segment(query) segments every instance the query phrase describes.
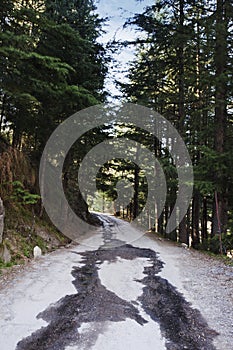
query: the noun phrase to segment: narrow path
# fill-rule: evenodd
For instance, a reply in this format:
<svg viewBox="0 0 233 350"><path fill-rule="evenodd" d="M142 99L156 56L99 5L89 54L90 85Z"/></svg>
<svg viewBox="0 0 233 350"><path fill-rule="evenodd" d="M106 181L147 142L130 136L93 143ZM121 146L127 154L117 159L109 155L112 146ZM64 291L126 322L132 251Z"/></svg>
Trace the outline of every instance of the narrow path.
<svg viewBox="0 0 233 350"><path fill-rule="evenodd" d="M191 297L191 291L187 286L187 279L182 274L179 266L181 259L192 262L195 257L189 257L190 252L153 239L147 235L128 245L129 238L140 235L132 226L120 220L106 216L101 216L104 226L96 231L95 236L86 239L87 246L81 245L62 250L43 257L39 262L34 262L19 276L11 281L7 288L0 290L0 344L4 345L3 350L103 350L117 350L121 347L136 350L164 349L171 350L180 350L187 349L194 350L233 349L226 339L226 346L219 348L216 325L208 325L197 302L194 308L186 299L193 302L196 296ZM91 243L96 244L97 236L100 243L99 248L91 248ZM203 309L209 309L204 302Z"/></svg>

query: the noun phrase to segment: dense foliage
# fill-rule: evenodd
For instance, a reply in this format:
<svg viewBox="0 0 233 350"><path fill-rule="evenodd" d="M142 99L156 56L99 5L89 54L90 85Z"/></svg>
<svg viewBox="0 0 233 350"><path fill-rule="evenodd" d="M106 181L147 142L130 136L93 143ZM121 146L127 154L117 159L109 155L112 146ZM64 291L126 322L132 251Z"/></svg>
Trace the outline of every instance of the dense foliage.
<svg viewBox="0 0 233 350"><path fill-rule="evenodd" d="M27 150L31 153L40 155L47 138L58 124L74 112L81 109L97 103L104 99L103 87L104 79L107 69L105 51L103 46L98 43L97 39L101 33L102 20L95 14L93 1L32 1L2 1L0 19L1 31L0 38L1 42L0 57L2 75L0 83L1 113L0 129L7 134L10 142L15 148Z"/></svg>
<svg viewBox="0 0 233 350"><path fill-rule="evenodd" d="M190 208L177 233L180 242L188 243L191 235L193 246L198 247L202 243L206 247L210 238L221 233L225 235L223 249L229 249L232 245L232 173L231 169L233 144L232 139L233 132L232 125L232 48L232 33L233 7L231 1L191 1L179 0L175 1L165 0L157 0L153 6L147 8L144 13L136 15L128 21L127 25L135 25L139 32L143 32L145 39L140 38L137 43L137 60L131 64L129 75L130 83L123 85L122 89L130 101L148 106L156 110L172 122L182 136L188 146L194 167L195 177L195 184L192 202ZM174 201L171 195L177 192L176 182L170 183L170 194L167 199L166 206L157 226L158 231L163 234L169 212L171 212ZM168 172L176 172L171 158L166 157L166 168ZM161 154L166 154L166 150L159 144L157 150Z"/></svg>
<svg viewBox="0 0 233 350"><path fill-rule="evenodd" d="M159 159L166 177L168 190L166 204L160 218L155 215L146 219L149 227L170 238L197 247L211 248L215 252L232 249L233 207L232 173L231 169L233 149L232 108L233 91L232 86L232 48L233 5L230 0L196 1L174 0L156 0L154 4L127 21L126 26L133 26L140 34L135 42L136 57L128 73L129 82L120 85L126 100L152 108L168 119L177 129L187 145L194 167L195 180L193 196L188 212L176 230L167 235L165 228L175 203L178 189L177 171L169 151L169 141L164 134L163 144L144 131L128 125L102 126L83 136L70 150L64 168L64 190L74 209L84 218L88 212L87 206L78 189L77 176L79 165L85 155L91 148L107 138L126 136L144 145ZM2 142L12 146L11 151L3 152L6 162L2 160L1 195L5 196L10 188L13 196L30 202L38 199L27 189L38 184L37 171L30 175L32 179L24 179L19 169L23 163L18 152L24 151L37 167L46 141L56 126L73 113L86 107L105 101L104 85L109 58L105 48L98 39L102 32L104 21L96 13L94 0L27 0L2 0L0 18L0 62L2 74L0 81L0 131ZM113 159L102 167L97 175L97 186L106 198L117 200L117 183L124 179L128 180L128 188L134 190L130 203L115 208L116 213L133 219L142 211L147 197L147 183L142 169L124 159Z"/></svg>

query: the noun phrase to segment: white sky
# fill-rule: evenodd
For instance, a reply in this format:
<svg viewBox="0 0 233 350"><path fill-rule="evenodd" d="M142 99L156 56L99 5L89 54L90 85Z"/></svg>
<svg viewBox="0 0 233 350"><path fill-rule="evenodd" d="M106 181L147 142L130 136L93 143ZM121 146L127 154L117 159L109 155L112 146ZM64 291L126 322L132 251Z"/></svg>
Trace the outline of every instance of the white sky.
<svg viewBox="0 0 233 350"><path fill-rule="evenodd" d="M144 0L140 1L132 0L100 0L96 2L97 7L97 11L101 17L107 17L110 19L105 28L106 34L102 37L101 41L105 43L111 40L115 37L116 40L131 40L135 38L136 34L133 28L129 28L123 29L123 26L127 19L137 13L142 13L146 6L151 6L154 2L154 0ZM106 89L114 95L119 95L120 93L114 85L114 80L117 79L121 81L125 81L126 71L127 71L128 63L133 60L134 52L132 46L127 48L122 48L120 52L115 55L117 61L110 70L109 77L106 81Z"/></svg>

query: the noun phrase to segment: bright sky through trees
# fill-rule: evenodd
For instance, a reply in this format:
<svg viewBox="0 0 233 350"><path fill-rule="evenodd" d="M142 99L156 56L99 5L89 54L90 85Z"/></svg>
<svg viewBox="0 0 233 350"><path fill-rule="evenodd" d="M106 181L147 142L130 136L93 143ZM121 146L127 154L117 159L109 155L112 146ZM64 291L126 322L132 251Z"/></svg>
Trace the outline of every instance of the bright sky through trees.
<svg viewBox="0 0 233 350"><path fill-rule="evenodd" d="M100 15L100 16L105 18L108 17L109 19L106 24L105 30L106 32L102 37L101 41L106 43L114 39L119 41L132 40L137 36L135 35L141 35L141 33L136 33L131 27L123 28L125 22L136 13L141 13L145 7L152 5L154 2L154 0L147 0L143 1L129 0L128 1L122 0L115 0L111 1L105 0L99 0L97 3L97 11ZM112 67L109 72L109 76L106 81L106 87L109 92L113 95L121 95L120 91L116 87L114 83L115 78L116 79L121 81L125 81L128 68L128 63L133 60L134 53L134 49L133 45L125 48L121 48L114 57L117 60L113 62Z"/></svg>

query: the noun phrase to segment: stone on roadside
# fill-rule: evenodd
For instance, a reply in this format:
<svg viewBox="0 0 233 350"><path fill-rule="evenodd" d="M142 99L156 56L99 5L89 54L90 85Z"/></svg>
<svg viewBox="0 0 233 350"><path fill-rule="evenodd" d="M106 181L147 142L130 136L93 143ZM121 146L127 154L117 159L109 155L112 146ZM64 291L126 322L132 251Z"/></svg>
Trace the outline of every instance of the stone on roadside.
<svg viewBox="0 0 233 350"><path fill-rule="evenodd" d="M188 249L189 248L187 244L183 243L181 243L181 247L185 249Z"/></svg>
<svg viewBox="0 0 233 350"><path fill-rule="evenodd" d="M4 263L8 263L11 262L11 256L10 252L7 247L8 246L4 245L3 258Z"/></svg>
<svg viewBox="0 0 233 350"><path fill-rule="evenodd" d="M0 252L0 259L5 263L9 263L11 260L11 256L10 252L5 244L4 243L1 245Z"/></svg>
<svg viewBox="0 0 233 350"><path fill-rule="evenodd" d="M35 246L33 250L33 253L34 259L39 258L42 254L42 252L40 248L41 247Z"/></svg>

